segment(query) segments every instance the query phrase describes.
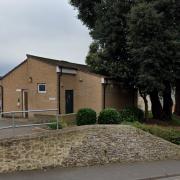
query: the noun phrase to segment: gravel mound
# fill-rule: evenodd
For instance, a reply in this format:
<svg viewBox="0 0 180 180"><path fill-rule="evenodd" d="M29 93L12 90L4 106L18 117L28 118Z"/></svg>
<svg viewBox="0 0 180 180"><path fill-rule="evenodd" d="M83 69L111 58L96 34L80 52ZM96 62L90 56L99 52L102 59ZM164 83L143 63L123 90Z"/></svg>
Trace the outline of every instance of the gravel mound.
<svg viewBox="0 0 180 180"><path fill-rule="evenodd" d="M65 167L86 166L99 165L108 163L127 162L148 161L167 160L180 159L180 147L143 131L130 126L122 125L95 125L91 126L85 126L69 128L57 131L52 131L23 137L25 136L0 140L0 173L5 172L39 169L47 167Z"/></svg>
<svg viewBox="0 0 180 180"><path fill-rule="evenodd" d="M129 162L148 161L152 161L172 159L180 159L180 146L178 146L160 138L154 136L148 133L130 126L120 125L98 125L96 126L86 126L77 128L79 131L79 133L83 132L84 136L81 143L72 146L70 150L68 155L62 163L63 166L87 166L97 164L102 164L120 162Z"/></svg>

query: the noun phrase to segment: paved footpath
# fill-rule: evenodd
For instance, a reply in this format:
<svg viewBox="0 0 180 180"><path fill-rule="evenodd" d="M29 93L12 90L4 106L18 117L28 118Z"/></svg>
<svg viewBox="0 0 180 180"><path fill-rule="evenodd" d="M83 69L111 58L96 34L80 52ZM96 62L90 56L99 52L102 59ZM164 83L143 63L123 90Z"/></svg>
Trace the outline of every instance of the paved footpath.
<svg viewBox="0 0 180 180"><path fill-rule="evenodd" d="M28 135L38 133L42 133L40 132L46 131L46 130L39 127L23 127L19 128L15 128L14 131L12 128L8 129L1 129L0 132L0 139L9 138L11 138L17 136ZM12 126L12 120L11 118L1 119L0 117L0 128L6 127L8 126ZM30 121L25 119L15 119L15 124L18 125L25 125L33 123L32 124L34 123Z"/></svg>
<svg viewBox="0 0 180 180"><path fill-rule="evenodd" d="M103 166L99 166L79 168L58 168L46 170L37 171L19 172L20 173L6 174L0 175L0 180L180 180L180 161L162 161L160 162L141 163L121 164L111 164Z"/></svg>

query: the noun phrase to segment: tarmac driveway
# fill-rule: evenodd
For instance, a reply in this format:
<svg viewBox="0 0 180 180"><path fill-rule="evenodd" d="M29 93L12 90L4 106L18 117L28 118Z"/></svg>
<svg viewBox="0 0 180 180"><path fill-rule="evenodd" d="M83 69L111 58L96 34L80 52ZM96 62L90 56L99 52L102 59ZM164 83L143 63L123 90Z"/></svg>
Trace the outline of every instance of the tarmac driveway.
<svg viewBox="0 0 180 180"><path fill-rule="evenodd" d="M4 129L0 129L0 139L9 138L21 135L27 135L37 133L44 131L46 130L38 127L19 127L21 128L16 128L12 129L14 128ZM13 123L11 118L0 118L0 128L9 127L7 126L12 126ZM25 125L33 123L29 121L30 120L24 119L15 119L15 125Z"/></svg>

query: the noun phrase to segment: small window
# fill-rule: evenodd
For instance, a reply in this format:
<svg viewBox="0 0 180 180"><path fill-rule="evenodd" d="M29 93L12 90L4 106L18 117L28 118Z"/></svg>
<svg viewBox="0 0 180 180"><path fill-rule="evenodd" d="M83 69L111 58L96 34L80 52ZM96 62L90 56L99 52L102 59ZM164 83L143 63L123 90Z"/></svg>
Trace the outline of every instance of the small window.
<svg viewBox="0 0 180 180"><path fill-rule="evenodd" d="M46 84L42 83L44 84L40 83L42 84L38 84L38 93L46 93Z"/></svg>

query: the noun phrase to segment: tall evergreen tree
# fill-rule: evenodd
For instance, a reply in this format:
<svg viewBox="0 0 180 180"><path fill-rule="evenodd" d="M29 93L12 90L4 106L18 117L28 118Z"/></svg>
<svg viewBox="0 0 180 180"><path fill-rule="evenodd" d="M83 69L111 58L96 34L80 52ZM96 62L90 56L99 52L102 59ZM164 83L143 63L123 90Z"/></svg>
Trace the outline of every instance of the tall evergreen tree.
<svg viewBox="0 0 180 180"><path fill-rule="evenodd" d="M154 115L154 118L163 119L161 118L171 119L172 113L172 108L173 104L171 96L171 86L174 80L174 69L173 71L174 60L176 57L176 47L174 41L176 37L176 31L174 30L174 26L170 21L172 16L168 13L164 12L166 7L170 7L169 1L163 3L161 2L152 2L148 3L146 2L140 3L136 6L132 8L129 18L129 42L131 54L133 58L133 61L136 65L137 69L136 80L140 87L144 86L144 88L150 96L152 104L152 111ZM163 109L159 100L159 93L157 92L162 92L163 100Z"/></svg>
<svg viewBox="0 0 180 180"><path fill-rule="evenodd" d="M179 52L178 57L177 57L175 66L176 70L176 78L175 85L176 89L175 94L175 99L176 103L175 110L175 114L180 116L180 1L178 0L174 1L176 2L175 20L178 31L177 45L178 49L177 51Z"/></svg>
<svg viewBox="0 0 180 180"><path fill-rule="evenodd" d="M90 34L94 40L94 41L90 47L90 50L86 60L87 64L95 71L107 74L117 79L122 82L129 87L134 87L134 78L132 74L134 69L130 68L131 64L128 53L127 44L127 20L126 22L127 14L134 3L134 1L130 0L120 0L122 1L117 0L93 1L94 8L90 7L91 8L85 7L89 9L84 12L80 8L87 5L85 1L79 0L71 0L72 5L74 5L79 11L78 17L85 23L90 30ZM88 21L84 22L83 16L87 17L90 14L94 14L93 19L90 16Z"/></svg>
<svg viewBox="0 0 180 180"><path fill-rule="evenodd" d="M171 96L171 88L174 81L175 73L173 68L175 63L173 58L176 54L173 41L175 36L175 14L178 14L177 9L177 0L113 0L71 0L71 4L78 9L78 16L89 29L92 37L94 41L90 47L89 53L86 60L88 65L95 71L110 75L120 81L125 85L134 88L134 87L138 88L143 95L149 94L151 98L153 114L155 118L161 119L164 113L167 118L171 118L172 101ZM164 102L163 108L160 102L159 97L160 93L163 96Z"/></svg>

